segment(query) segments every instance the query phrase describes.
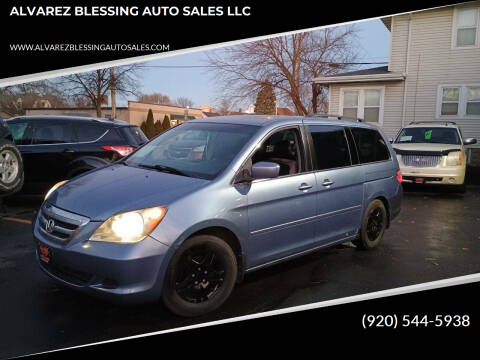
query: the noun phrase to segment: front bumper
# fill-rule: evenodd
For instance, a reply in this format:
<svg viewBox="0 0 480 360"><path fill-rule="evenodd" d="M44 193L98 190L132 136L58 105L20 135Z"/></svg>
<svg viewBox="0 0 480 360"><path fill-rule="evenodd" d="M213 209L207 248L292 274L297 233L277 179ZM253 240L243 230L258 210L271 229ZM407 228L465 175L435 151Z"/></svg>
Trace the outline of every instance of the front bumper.
<svg viewBox="0 0 480 360"><path fill-rule="evenodd" d="M403 178L402 182L407 183L417 183L416 179L423 179L423 183L428 184L455 185L460 185L464 184L465 178L465 166L451 167L444 167L426 168L414 167L400 166L400 170Z"/></svg>
<svg viewBox="0 0 480 360"><path fill-rule="evenodd" d="M93 232L100 223L90 223L78 234L81 239L75 238L65 244L60 244L47 238L39 228L39 221L37 217L34 227L34 238L37 244L36 256L41 269L49 276L55 280L72 288L112 301L122 303L145 302L155 300L160 297L163 279L164 260L169 249L170 248L149 236L137 244L119 244L88 241L88 234ZM40 259L38 245L49 247L51 254L51 260L47 263Z"/></svg>

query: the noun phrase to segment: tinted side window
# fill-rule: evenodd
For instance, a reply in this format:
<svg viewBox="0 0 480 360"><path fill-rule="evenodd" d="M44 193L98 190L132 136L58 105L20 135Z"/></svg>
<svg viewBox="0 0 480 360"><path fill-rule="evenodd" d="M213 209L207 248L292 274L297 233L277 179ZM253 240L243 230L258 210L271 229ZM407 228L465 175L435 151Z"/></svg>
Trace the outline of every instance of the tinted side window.
<svg viewBox="0 0 480 360"><path fill-rule="evenodd" d="M352 133L357 147L359 157L361 163L366 163L378 161L382 161L390 159L390 154L387 146L384 140L378 131L370 129L356 128L351 128Z"/></svg>
<svg viewBox="0 0 480 360"><path fill-rule="evenodd" d="M54 121L33 121L32 125L34 129L33 142L35 144L52 144L69 143L75 141L73 134L73 130L72 126L70 122Z"/></svg>
<svg viewBox="0 0 480 360"><path fill-rule="evenodd" d="M74 125L77 141L80 142L89 142L94 141L101 137L107 130L104 127L93 124L85 123L77 123Z"/></svg>
<svg viewBox="0 0 480 360"><path fill-rule="evenodd" d="M342 167L351 165L351 160L345 134L343 127L335 126L314 125L308 127L312 137L314 150L313 154L316 159L316 169L319 170Z"/></svg>
<svg viewBox="0 0 480 360"><path fill-rule="evenodd" d="M28 122L26 120L22 121L8 122L7 125L10 132L16 145L27 145L31 144L32 140L32 131L31 126L28 126Z"/></svg>

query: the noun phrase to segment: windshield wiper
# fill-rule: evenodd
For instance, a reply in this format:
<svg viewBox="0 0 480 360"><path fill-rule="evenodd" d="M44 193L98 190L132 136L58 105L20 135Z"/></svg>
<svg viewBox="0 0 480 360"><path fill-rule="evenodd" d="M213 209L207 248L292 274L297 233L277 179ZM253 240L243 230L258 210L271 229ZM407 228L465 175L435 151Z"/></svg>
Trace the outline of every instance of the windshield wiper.
<svg viewBox="0 0 480 360"><path fill-rule="evenodd" d="M163 172L166 172L178 175L184 176L191 177L191 176L183 172L182 171L172 167L164 165L154 165L140 164L137 166L144 168L151 169Z"/></svg>

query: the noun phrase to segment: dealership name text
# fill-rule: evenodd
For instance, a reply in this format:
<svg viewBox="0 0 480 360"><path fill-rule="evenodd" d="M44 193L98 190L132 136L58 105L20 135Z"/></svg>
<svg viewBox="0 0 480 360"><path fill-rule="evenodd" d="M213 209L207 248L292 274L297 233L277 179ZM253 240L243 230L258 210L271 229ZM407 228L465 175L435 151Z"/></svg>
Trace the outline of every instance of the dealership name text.
<svg viewBox="0 0 480 360"><path fill-rule="evenodd" d="M251 10L250 6L192 6L177 7L175 6L152 6L148 7L126 6L77 6L73 7L67 6L13 6L10 11L10 16L28 16L32 17L37 16L97 16L101 17L110 16L251 16Z"/></svg>

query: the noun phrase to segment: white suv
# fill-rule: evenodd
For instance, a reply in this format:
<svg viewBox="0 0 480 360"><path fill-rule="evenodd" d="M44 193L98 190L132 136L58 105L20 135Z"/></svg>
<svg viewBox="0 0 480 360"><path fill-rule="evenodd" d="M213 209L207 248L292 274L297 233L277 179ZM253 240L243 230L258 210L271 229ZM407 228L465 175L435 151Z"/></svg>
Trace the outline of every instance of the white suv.
<svg viewBox="0 0 480 360"><path fill-rule="evenodd" d="M456 185L462 193L465 189L465 177L467 158L466 145L476 144L476 139L472 138L463 139L460 128L453 122L426 122L413 122L399 132L392 146L396 153L404 183Z"/></svg>

